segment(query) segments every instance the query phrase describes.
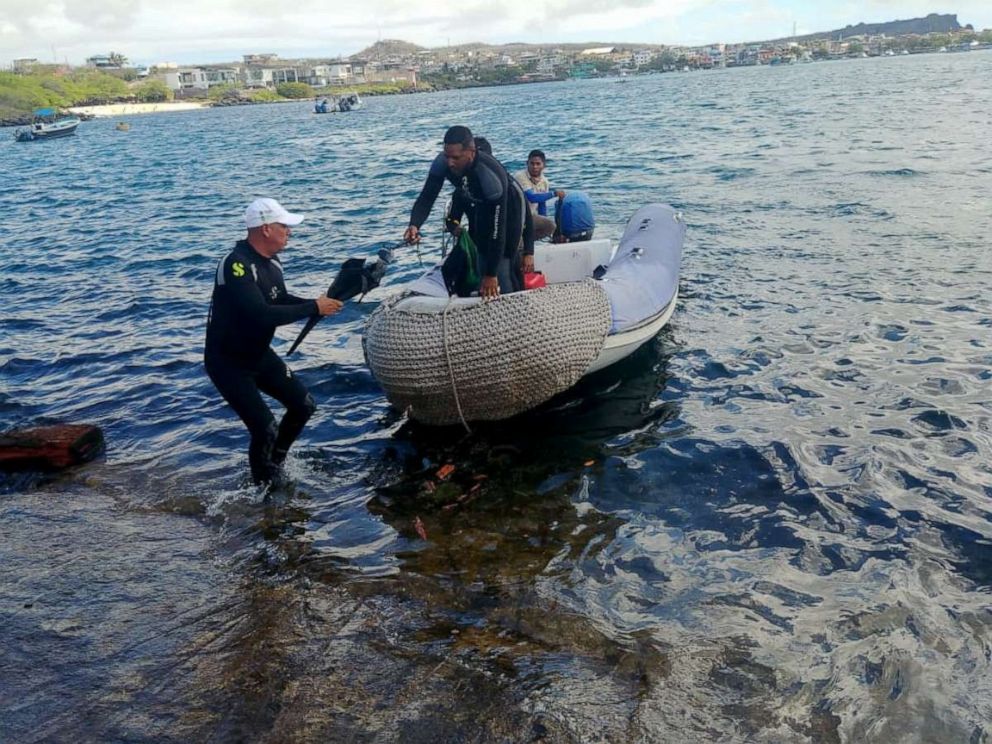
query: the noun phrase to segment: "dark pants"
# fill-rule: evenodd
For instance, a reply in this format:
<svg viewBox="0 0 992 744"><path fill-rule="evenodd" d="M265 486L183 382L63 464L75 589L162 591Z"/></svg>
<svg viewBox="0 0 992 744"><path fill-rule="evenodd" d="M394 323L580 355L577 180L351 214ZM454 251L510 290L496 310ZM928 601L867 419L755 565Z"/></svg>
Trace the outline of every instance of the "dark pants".
<svg viewBox="0 0 992 744"><path fill-rule="evenodd" d="M500 290L501 294L506 294L523 290L523 278L521 266L521 255L519 250L511 257L505 257L500 260L497 269L497 278L499 282Z"/></svg>
<svg viewBox="0 0 992 744"><path fill-rule="evenodd" d="M289 449L317 407L305 387L292 373L275 352L269 349L260 361L249 366L224 355L209 355L205 357L205 367L210 378L227 403L231 406L247 427L250 435L249 459L253 480L257 484L273 481ZM286 406L286 412L278 426L271 411L263 400L260 393L265 393Z"/></svg>
<svg viewBox="0 0 992 744"><path fill-rule="evenodd" d="M463 250L457 248L448 255L442 266L442 276L448 289L449 293L462 297L468 297L479 290L479 284L470 285L465 279L465 274L467 270L466 258ZM521 258L518 250L513 257L504 257L499 260L496 274L502 294L507 294L521 290L524 286L520 267Z"/></svg>

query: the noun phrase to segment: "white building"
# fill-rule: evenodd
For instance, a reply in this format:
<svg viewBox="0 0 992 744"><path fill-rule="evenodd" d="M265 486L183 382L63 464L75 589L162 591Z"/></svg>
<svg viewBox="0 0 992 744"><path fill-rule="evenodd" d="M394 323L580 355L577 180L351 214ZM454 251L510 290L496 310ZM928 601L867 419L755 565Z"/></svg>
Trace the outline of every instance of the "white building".
<svg viewBox="0 0 992 744"><path fill-rule="evenodd" d="M272 88L275 84L273 75L274 71L272 68L252 66L244 67L242 76L245 86L249 88Z"/></svg>
<svg viewBox="0 0 992 744"><path fill-rule="evenodd" d="M640 67L649 64L656 56L654 51L649 49L635 50L631 58L635 67Z"/></svg>
<svg viewBox="0 0 992 744"><path fill-rule="evenodd" d="M35 58L20 58L14 60L12 69L16 73L23 73L30 72L40 62Z"/></svg>
<svg viewBox="0 0 992 744"><path fill-rule="evenodd" d="M211 67L203 70L208 87L213 87L219 85L236 85L240 84L241 77L239 68L229 67Z"/></svg>
<svg viewBox="0 0 992 744"><path fill-rule="evenodd" d="M542 56L537 63L536 70L537 72L553 74L558 70L568 66L568 60L561 53L555 53Z"/></svg>

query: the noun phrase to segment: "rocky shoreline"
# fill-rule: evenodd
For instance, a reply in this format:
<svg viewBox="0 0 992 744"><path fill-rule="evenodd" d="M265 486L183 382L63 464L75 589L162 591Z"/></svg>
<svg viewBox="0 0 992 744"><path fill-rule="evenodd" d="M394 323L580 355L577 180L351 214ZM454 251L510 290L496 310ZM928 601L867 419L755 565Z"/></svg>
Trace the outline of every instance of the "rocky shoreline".
<svg viewBox="0 0 992 744"><path fill-rule="evenodd" d="M109 117L124 116L143 113L159 113L171 110L177 112L213 107L221 107L251 105L262 105L272 103L292 103L308 99L288 99L277 101L255 101L250 99L229 97L218 100L197 100L139 104L134 102L119 102L108 104L87 106L83 105L68 107L63 110L85 121L101 117ZM359 87L358 92L363 98L379 96L421 94L466 88L524 84L543 81L514 81L510 82L474 83L455 85L440 84L429 87L405 88L392 91L362 91ZM0 127L28 126L33 123L34 117L32 112L24 112L19 114L0 117Z"/></svg>
<svg viewBox="0 0 992 744"><path fill-rule="evenodd" d="M30 126L34 121L34 117L32 113L28 112L20 115L14 116L0 117L0 128L5 127L13 127ZM89 114L75 114L76 117L83 121L88 121L97 118L93 115Z"/></svg>

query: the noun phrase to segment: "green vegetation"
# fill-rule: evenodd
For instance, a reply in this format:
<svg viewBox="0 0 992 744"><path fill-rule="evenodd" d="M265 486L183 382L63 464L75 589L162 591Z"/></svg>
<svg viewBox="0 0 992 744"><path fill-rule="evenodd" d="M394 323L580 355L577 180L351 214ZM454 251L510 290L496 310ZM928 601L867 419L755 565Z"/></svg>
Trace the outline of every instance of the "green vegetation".
<svg viewBox="0 0 992 744"><path fill-rule="evenodd" d="M276 85L276 94L282 98L293 99L303 99L311 97L314 95L312 87L306 83L292 82L281 83Z"/></svg>
<svg viewBox="0 0 992 744"><path fill-rule="evenodd" d="M212 101L240 100L241 96L240 88L236 85L232 83L226 83L210 87L207 93L207 97Z"/></svg>
<svg viewBox="0 0 992 744"><path fill-rule="evenodd" d="M134 91L135 98L140 102L162 102L172 100L174 96L173 92L163 81L156 79L152 79L140 84Z"/></svg>
<svg viewBox="0 0 992 744"><path fill-rule="evenodd" d="M331 96L336 96L346 92L356 92L360 95L366 95L370 96L396 94L414 90L417 88L406 81L393 83L370 83L343 87L341 86L330 86L319 89L315 89L315 94Z"/></svg>
<svg viewBox="0 0 992 744"><path fill-rule="evenodd" d="M276 101L284 100L274 91L266 89L257 89L250 92L249 98L252 102L259 103L278 102Z"/></svg>
<svg viewBox="0 0 992 744"><path fill-rule="evenodd" d="M23 75L0 72L0 119L16 119L28 116L34 109L44 107L64 108L69 106L101 104L130 98L131 93L126 83L117 77L94 70L82 69L65 72L58 67L41 67L31 74Z"/></svg>

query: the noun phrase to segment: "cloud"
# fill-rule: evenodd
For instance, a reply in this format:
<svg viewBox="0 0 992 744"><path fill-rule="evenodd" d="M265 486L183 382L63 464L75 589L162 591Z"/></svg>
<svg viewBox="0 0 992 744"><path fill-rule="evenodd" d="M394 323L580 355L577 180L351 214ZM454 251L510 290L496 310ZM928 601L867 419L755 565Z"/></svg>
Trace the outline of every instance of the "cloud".
<svg viewBox="0 0 992 744"><path fill-rule="evenodd" d="M79 63L92 54L118 51L137 61L203 62L233 60L252 52L273 52L285 56L332 56L355 53L379 38L401 39L425 46L478 42L595 42L693 43L742 41L788 35L794 21L800 33L825 30L863 21L882 21L924 15L931 10L930 0L865 0L826 4L805 0L508 0L495 3L490 0L367 0L330 7L325 0L296 0L292 3L277 3L270 0L111 0L42 0L33 4L20 0L0 0L0 43L6 63L18 56L50 59L53 47L57 58ZM985 0L957 0L958 21L983 28L992 25L992 5Z"/></svg>
<svg viewBox="0 0 992 744"><path fill-rule="evenodd" d="M87 0L67 0L62 5L63 16L68 21L96 32L105 31L118 31L131 27L140 12L141 4L139 0L101 0L94 2Z"/></svg>

